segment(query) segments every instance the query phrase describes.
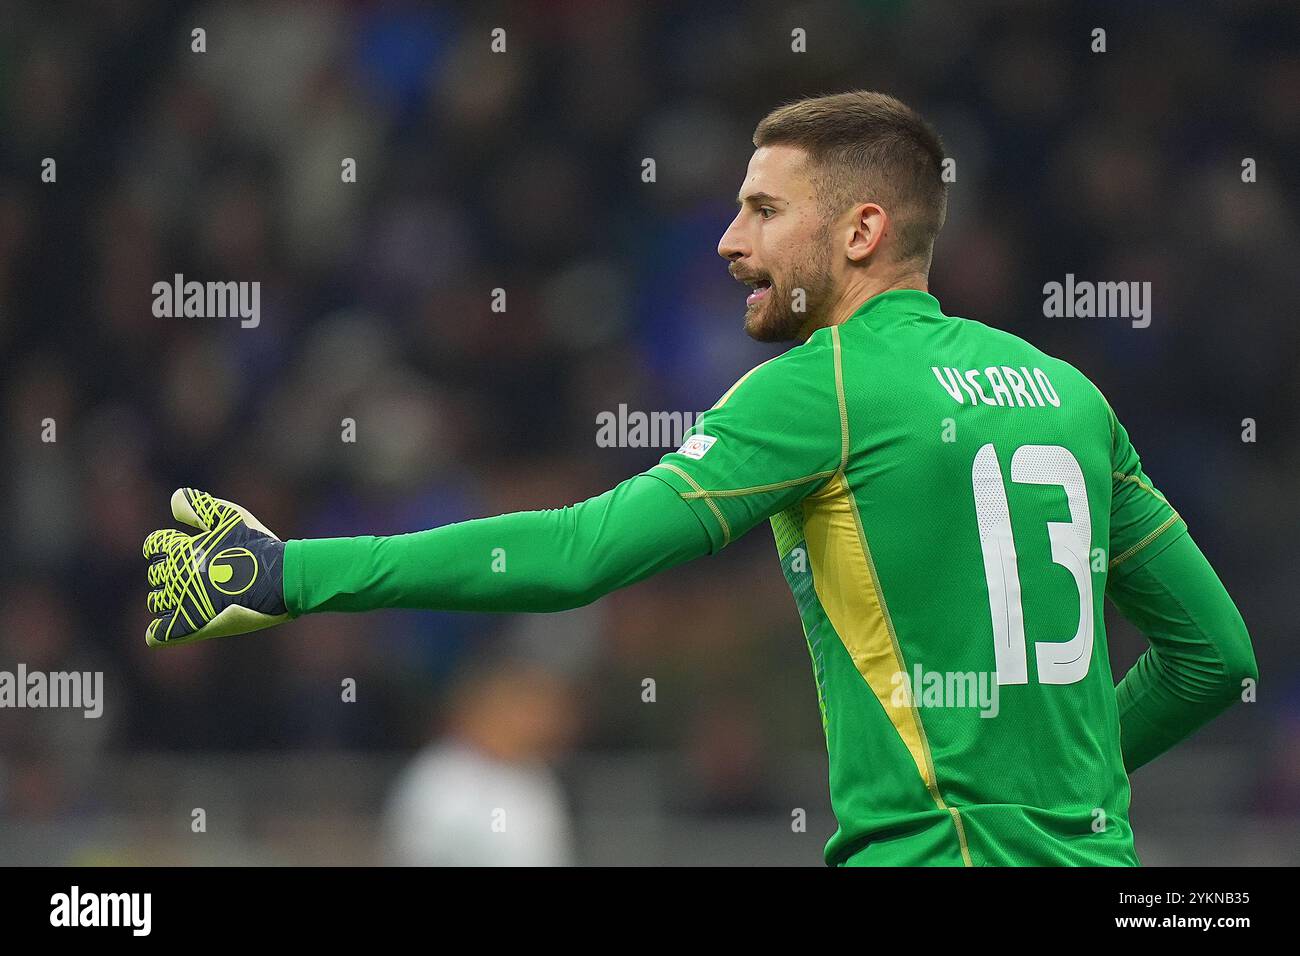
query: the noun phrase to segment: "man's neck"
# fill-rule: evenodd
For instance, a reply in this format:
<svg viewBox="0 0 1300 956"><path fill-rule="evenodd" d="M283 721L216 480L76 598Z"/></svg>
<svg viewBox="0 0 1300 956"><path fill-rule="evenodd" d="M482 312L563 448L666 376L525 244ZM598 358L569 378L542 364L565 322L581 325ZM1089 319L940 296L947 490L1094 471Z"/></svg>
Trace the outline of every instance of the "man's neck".
<svg viewBox="0 0 1300 956"><path fill-rule="evenodd" d="M846 321L868 300L885 292L906 289L928 292L928 280L924 273L910 272L886 280L865 278L846 287L827 314L831 317L828 325L839 325Z"/></svg>

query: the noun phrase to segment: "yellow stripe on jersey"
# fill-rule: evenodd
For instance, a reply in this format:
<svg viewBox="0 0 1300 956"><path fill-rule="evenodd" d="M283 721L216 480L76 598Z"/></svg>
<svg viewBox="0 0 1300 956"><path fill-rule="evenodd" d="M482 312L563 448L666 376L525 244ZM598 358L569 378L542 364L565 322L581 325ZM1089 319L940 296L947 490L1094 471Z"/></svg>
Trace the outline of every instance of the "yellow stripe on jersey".
<svg viewBox="0 0 1300 956"><path fill-rule="evenodd" d="M841 340L838 326L831 326L831 333L833 352L836 390L841 429L841 449L840 470L842 474L847 468L850 449L849 427L847 405L844 385Z"/></svg>
<svg viewBox="0 0 1300 956"><path fill-rule="evenodd" d="M821 490L803 501L804 531L816 594L830 623L839 636L855 666L879 702L913 759L923 782L938 808L952 814L965 864L972 865L959 812L946 804L939 790L924 729L915 705L898 706L893 703L894 675L907 672L851 492L841 471Z"/></svg>

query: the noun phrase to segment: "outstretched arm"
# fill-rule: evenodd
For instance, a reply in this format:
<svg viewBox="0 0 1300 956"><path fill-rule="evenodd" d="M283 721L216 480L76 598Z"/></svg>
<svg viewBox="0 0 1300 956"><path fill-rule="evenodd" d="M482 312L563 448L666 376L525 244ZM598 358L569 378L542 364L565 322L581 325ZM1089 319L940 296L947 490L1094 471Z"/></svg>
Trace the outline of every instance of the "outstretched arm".
<svg viewBox="0 0 1300 956"><path fill-rule="evenodd" d="M285 600L292 615L324 611L363 611L387 607L472 611L558 611L585 605L610 592L708 552L709 539L699 520L673 489L652 475L641 474L592 499L560 509L513 513L458 523L427 531L388 537L360 537L288 541L285 553Z"/></svg>
<svg viewBox="0 0 1300 956"><path fill-rule="evenodd" d="M478 611L555 611L576 607L670 567L723 548L766 519L797 504L844 469L848 446L837 329L832 328L746 374L695 422L685 444L649 470L588 501L560 509L499 515L405 535L281 541L240 506L191 489L181 489L171 499L174 518L200 531L192 536L166 528L146 539L150 610L157 616L145 635L150 646L170 645L247 632L306 613L401 608Z"/></svg>
<svg viewBox="0 0 1300 956"><path fill-rule="evenodd" d="M261 629L305 613L403 608L480 611L556 611L584 605L609 592L709 552L711 539L692 510L667 483L651 474L641 474L588 501L558 509L505 514L403 535L281 541L242 507L191 489L179 489L172 499L173 516L201 532L190 536L169 528L152 533L146 541L150 610L158 615L145 636L150 646L170 646Z"/></svg>

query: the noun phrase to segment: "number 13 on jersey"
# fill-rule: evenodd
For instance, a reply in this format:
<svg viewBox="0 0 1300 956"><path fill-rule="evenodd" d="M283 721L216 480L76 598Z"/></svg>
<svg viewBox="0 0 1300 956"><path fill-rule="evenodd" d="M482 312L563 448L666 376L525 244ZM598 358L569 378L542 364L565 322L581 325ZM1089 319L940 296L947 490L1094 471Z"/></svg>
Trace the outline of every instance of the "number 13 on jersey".
<svg viewBox="0 0 1300 956"><path fill-rule="evenodd" d="M1092 581L1089 565L1091 546L1091 520L1084 477L1078 461L1067 448L1057 445L1021 445L1011 457L1011 480L1017 483L1061 486L1066 492L1070 521L1046 523L1053 561L1069 570L1077 586L1080 613L1074 637L1064 642L1035 642L1037 673L1040 684L1072 684L1086 677L1091 661L1094 634ZM977 451L972 468L972 482L992 621L997 679L1000 685L1028 683L1027 653L1019 571L1006 490L994 445L988 442Z"/></svg>

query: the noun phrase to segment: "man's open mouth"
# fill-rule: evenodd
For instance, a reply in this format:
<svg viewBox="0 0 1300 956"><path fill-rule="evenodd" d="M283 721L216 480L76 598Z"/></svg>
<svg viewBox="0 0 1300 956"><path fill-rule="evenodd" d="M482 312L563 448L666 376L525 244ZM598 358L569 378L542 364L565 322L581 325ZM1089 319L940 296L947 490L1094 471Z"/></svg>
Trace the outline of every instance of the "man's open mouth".
<svg viewBox="0 0 1300 956"><path fill-rule="evenodd" d="M750 280L743 280L750 286L752 290L746 300L746 305L752 305L764 299L768 294L771 288L771 284L770 280L764 279L754 279Z"/></svg>

